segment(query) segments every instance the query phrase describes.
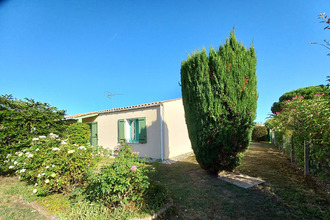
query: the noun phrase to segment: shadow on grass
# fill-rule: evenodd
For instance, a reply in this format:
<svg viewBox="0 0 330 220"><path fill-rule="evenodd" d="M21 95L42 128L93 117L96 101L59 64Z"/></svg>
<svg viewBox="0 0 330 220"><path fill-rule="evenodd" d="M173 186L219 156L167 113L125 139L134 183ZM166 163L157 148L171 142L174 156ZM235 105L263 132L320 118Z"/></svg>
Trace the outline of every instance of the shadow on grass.
<svg viewBox="0 0 330 220"><path fill-rule="evenodd" d="M235 170L244 174L264 179L267 183L248 189L243 189L220 180L207 174L206 171L202 170L193 156L171 165L160 164L157 169L158 172L154 173L151 178L159 181L167 186L172 193L175 206L167 212L162 218L167 219L278 219L312 219L314 218L325 219L329 218L329 201L321 194L319 194L305 182L303 181L304 177L291 170L290 165L285 157L269 144L253 143L246 153L241 165Z"/></svg>

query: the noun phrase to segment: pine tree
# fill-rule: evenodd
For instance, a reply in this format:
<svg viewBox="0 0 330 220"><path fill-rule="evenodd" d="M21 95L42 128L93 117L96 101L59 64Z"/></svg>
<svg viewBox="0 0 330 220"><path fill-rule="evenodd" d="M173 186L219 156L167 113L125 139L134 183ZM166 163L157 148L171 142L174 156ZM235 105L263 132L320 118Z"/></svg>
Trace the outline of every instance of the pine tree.
<svg viewBox="0 0 330 220"><path fill-rule="evenodd" d="M208 56L204 47L202 52L197 51L188 56L186 60L181 63L181 80L182 94L188 130L189 135L196 158L202 168L211 173L217 173L221 170L232 170L239 165L240 160L239 153L243 152L249 145L254 124L253 122L256 114L257 100L256 58L253 46L248 49L236 40L234 30L232 30L229 37L224 45L221 45L217 51L211 47Z"/></svg>

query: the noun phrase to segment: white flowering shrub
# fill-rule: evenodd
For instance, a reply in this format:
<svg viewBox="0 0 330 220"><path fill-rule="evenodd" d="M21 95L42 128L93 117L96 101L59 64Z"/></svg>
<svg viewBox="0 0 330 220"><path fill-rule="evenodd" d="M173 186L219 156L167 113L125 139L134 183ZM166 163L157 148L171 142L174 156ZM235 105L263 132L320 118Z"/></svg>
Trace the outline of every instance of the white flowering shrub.
<svg viewBox="0 0 330 220"><path fill-rule="evenodd" d="M57 192L66 192L71 191L79 185L83 185L85 183L87 171L95 167L101 156L107 156L108 152L100 147L96 149L88 144L84 145L68 144L65 140L59 139L57 135L53 134L49 134L48 137L44 136L40 136L32 139L31 147L15 153L16 154L8 154L3 162L7 169L16 170L16 174L23 180L27 181L35 186L33 193L41 195Z"/></svg>

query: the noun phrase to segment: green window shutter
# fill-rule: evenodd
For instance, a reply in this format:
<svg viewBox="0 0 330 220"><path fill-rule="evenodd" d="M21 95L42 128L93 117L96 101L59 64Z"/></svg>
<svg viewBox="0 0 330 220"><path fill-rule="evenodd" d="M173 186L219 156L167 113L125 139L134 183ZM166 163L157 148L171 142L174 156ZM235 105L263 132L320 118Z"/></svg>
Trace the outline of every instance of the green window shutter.
<svg viewBox="0 0 330 220"><path fill-rule="evenodd" d="M119 119L118 122L118 141L119 143L123 141L125 141L125 120L123 119Z"/></svg>
<svg viewBox="0 0 330 220"><path fill-rule="evenodd" d="M146 123L146 118L144 117L142 118L138 118L138 122L139 136L139 143L147 143L147 138Z"/></svg>

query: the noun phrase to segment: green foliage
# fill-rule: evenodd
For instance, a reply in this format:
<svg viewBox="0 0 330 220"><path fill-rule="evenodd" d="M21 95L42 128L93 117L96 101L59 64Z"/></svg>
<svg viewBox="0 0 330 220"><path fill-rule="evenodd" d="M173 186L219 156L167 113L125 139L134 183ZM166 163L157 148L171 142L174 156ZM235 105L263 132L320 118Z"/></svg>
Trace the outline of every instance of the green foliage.
<svg viewBox="0 0 330 220"><path fill-rule="evenodd" d="M280 97L278 102L274 102L271 108L272 113L275 114L277 113L275 112L281 112L284 106L286 101L292 99L290 98L297 96L301 96L305 98L303 99L310 99L314 98L314 95L317 94L323 93L328 94L330 93L330 89L324 86L311 86L309 87L302 88L295 90L291 91L284 94Z"/></svg>
<svg viewBox="0 0 330 220"><path fill-rule="evenodd" d="M93 168L100 157L100 153L94 152L92 147L88 145L83 146L68 144L64 141L58 138L58 136L54 134L49 134L48 137L44 136L40 136L32 139L32 146L12 154L7 154L5 161L6 168L16 170L17 175L19 175L21 180L25 180L34 185L35 186L34 193L40 195L44 195L56 192L69 192L78 186L83 185L86 179L86 174L89 169Z"/></svg>
<svg viewBox="0 0 330 220"><path fill-rule="evenodd" d="M90 181L87 190L88 198L92 201L99 201L109 208L113 208L125 206L129 204L140 209L143 204L143 195L149 186L148 176L150 169L146 167L145 162L139 158L137 153L131 151L130 146L124 143L120 149L118 146L114 154L116 157L114 162L109 165L102 166L100 171L96 174L90 177Z"/></svg>
<svg viewBox="0 0 330 220"><path fill-rule="evenodd" d="M268 123L275 132L278 144L283 144L283 138L294 136L294 145L297 163L303 165L304 160L303 155L304 146L303 145L304 141L312 140L312 146L310 153L313 172L323 177L330 177L330 161L329 157L330 153L330 124L329 120L330 116L330 99L323 93L321 94L315 94L312 99L305 99L301 96L296 96L284 103L284 107L281 112L279 112L272 118L270 123Z"/></svg>
<svg viewBox="0 0 330 220"><path fill-rule="evenodd" d="M90 127L88 124L84 123L72 123L74 124L70 124L66 130L66 136L68 140L69 143L74 144L86 144L90 142L90 138L91 134L90 131Z"/></svg>
<svg viewBox="0 0 330 220"><path fill-rule="evenodd" d="M266 127L264 126L255 126L252 133L252 140L255 141L259 142L262 141L267 141L268 139L268 131Z"/></svg>
<svg viewBox="0 0 330 220"><path fill-rule="evenodd" d="M159 182L154 181L150 181L150 184L147 190L145 191L144 196L146 204L146 208L149 210L157 210L165 205L168 200L169 195L169 191L166 186L162 184Z"/></svg>
<svg viewBox="0 0 330 220"><path fill-rule="evenodd" d="M64 117L66 111L59 110L55 107L53 107L46 103L36 102L32 99L25 99L25 101L14 99L12 95L0 95L0 152L1 150L0 161L3 161L5 155L14 153L30 146L32 138L41 135L46 135L49 133L55 133L61 136L65 128Z"/></svg>
<svg viewBox="0 0 330 220"><path fill-rule="evenodd" d="M219 50L210 49L208 57L204 48L202 52L198 51L188 57L181 65L181 81L183 102L185 111L187 126L193 150L201 167L211 173L216 173L220 170L233 170L239 163L239 153L244 151L248 147L254 125L255 114L257 105L257 97L256 58L253 46L248 49L242 44L237 41L233 30L230 35L230 38L226 40L226 44L220 46Z"/></svg>

